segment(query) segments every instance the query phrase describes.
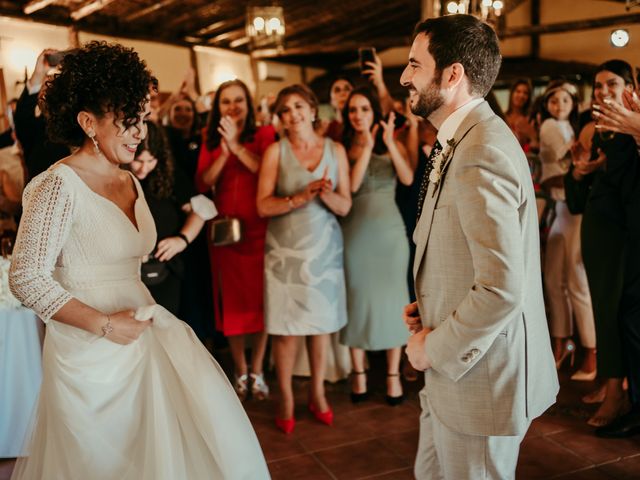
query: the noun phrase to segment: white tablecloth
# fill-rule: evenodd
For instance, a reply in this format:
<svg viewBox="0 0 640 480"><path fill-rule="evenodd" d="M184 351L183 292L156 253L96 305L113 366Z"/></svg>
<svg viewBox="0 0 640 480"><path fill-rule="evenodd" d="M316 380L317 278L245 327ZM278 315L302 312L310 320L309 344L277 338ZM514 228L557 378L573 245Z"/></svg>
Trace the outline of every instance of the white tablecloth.
<svg viewBox="0 0 640 480"><path fill-rule="evenodd" d="M25 439L40 388L42 375L41 354L42 323L31 310L21 308L17 309L0 309L0 458L11 458L25 455L23 448Z"/></svg>

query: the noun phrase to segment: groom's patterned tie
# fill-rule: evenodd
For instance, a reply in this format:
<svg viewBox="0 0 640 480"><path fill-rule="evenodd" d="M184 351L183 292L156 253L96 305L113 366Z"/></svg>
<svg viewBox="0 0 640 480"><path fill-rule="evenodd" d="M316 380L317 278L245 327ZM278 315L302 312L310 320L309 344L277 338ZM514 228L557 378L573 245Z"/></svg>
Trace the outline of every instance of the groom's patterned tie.
<svg viewBox="0 0 640 480"><path fill-rule="evenodd" d="M417 215L417 222L421 215L423 206L429 183L429 178L430 174L433 169L434 161L435 157L442 151L442 147L439 141L437 139L427 160L425 169L420 186L419 194L418 198Z"/></svg>

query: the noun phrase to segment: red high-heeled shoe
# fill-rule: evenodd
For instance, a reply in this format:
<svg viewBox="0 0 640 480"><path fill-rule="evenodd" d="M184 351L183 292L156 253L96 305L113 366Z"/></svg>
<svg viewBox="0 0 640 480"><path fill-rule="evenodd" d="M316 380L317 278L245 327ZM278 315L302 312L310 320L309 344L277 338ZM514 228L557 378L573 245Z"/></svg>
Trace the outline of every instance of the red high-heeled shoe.
<svg viewBox="0 0 640 480"><path fill-rule="evenodd" d="M275 419L275 423L278 429L280 429L283 433L288 434L292 433L294 429L295 425L295 418L293 417L289 419L283 419L276 417Z"/></svg>
<svg viewBox="0 0 640 480"><path fill-rule="evenodd" d="M323 423L329 426L331 426L333 422L334 417L333 410L329 407L328 411L320 412L314 404L311 401L308 405L309 410L319 422Z"/></svg>

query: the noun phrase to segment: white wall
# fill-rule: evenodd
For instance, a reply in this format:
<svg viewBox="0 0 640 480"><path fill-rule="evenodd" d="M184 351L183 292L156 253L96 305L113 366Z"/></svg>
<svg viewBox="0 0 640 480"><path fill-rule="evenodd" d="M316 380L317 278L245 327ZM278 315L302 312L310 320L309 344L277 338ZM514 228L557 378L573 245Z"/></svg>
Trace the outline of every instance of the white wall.
<svg viewBox="0 0 640 480"><path fill-rule="evenodd" d="M68 32L66 28L0 17L0 65L3 70L5 84L8 98L19 96L24 86L15 84L24 80L25 67L30 77L39 54L44 48L68 49Z"/></svg>
<svg viewBox="0 0 640 480"><path fill-rule="evenodd" d="M249 57L250 56L218 48L202 47L195 47L196 59L198 68L201 92L203 93L217 89L222 82L236 78L238 78L246 83L251 92L255 93L256 85L253 76Z"/></svg>
<svg viewBox="0 0 640 480"><path fill-rule="evenodd" d="M93 40L103 40L109 42L115 42L134 49L145 62L153 74L159 81L159 86L161 91L173 91L179 88L183 80L186 73L190 67L190 52L189 48L165 44L157 42L144 41L112 36L106 36L85 32L79 32L79 39L81 44Z"/></svg>
<svg viewBox="0 0 640 480"><path fill-rule="evenodd" d="M0 67L3 68L8 97L18 96L22 90L22 85L15 86L17 81L23 79L25 66L30 76L39 53L46 48L53 48L63 50L69 48L70 42L67 28L0 17ZM196 62L199 74L200 88L202 93L215 89L224 81L233 78L239 78L246 82L252 92L264 95L277 92L285 86L302 81L302 70L299 66L270 62L265 62L268 66L273 65L283 73L281 80L256 81L252 72L250 60L248 55L217 48L195 47ZM112 36L106 36L80 31L78 35L81 43L93 40L102 40L120 43L128 47L134 48L159 80L161 91L176 91L191 65L190 48L148 41L144 41ZM308 82L325 70L308 68L306 74Z"/></svg>
<svg viewBox="0 0 640 480"><path fill-rule="evenodd" d="M617 58L627 61L633 66L640 66L640 24L630 24L618 26L541 36L539 55L543 58L599 64L610 59ZM542 24L620 15L640 12L640 8L636 7L627 13L623 2L581 0L577 9L577 2L570 0L541 0L541 20ZM616 48L611 45L609 40L611 31L618 28L626 28L630 34L630 42L625 48Z"/></svg>

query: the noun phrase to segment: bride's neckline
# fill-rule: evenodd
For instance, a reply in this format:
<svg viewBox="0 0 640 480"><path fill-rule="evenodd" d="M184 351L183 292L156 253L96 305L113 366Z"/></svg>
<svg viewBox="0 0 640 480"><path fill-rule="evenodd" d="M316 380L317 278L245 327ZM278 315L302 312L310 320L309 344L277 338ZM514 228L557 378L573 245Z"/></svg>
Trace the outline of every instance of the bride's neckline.
<svg viewBox="0 0 640 480"><path fill-rule="evenodd" d="M90 193L101 199L108 204L112 205L115 208L125 217L130 225L140 234L138 219L137 218L137 205L141 195L132 173L127 171L135 188L136 196L133 207L133 219L127 214L128 213L110 199L98 193L91 188L74 169L74 168L64 163L59 163L59 165L66 167Z"/></svg>

